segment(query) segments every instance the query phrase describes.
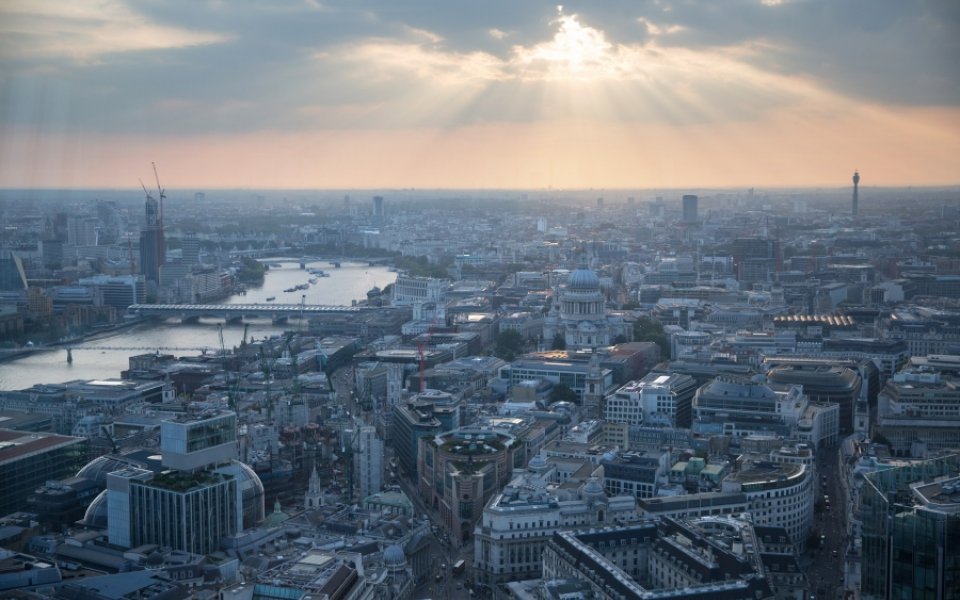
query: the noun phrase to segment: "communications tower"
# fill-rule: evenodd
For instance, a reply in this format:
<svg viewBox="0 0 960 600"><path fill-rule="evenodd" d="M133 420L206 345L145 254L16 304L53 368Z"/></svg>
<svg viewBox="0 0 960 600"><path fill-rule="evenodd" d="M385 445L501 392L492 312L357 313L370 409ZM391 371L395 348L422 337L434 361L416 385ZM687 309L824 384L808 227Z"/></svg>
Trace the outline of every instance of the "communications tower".
<svg viewBox="0 0 960 600"><path fill-rule="evenodd" d="M859 171L855 171L852 178L853 184L852 207L852 217L858 217L858 186L860 179Z"/></svg>

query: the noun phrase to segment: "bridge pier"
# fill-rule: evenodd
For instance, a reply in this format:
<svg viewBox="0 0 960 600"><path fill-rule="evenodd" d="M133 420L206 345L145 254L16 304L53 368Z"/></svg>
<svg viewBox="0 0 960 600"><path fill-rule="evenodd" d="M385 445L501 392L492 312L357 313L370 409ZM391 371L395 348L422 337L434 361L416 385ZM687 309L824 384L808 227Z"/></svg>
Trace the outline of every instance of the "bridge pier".
<svg viewBox="0 0 960 600"><path fill-rule="evenodd" d="M243 315L238 315L229 314L225 316L226 324L242 324L243 320Z"/></svg>
<svg viewBox="0 0 960 600"><path fill-rule="evenodd" d="M191 316L185 315L181 317L181 324L197 323L199 320L199 316L193 315L195 316Z"/></svg>
<svg viewBox="0 0 960 600"><path fill-rule="evenodd" d="M275 325L283 325L288 323L288 317L286 316L274 316L272 319L272 324Z"/></svg>

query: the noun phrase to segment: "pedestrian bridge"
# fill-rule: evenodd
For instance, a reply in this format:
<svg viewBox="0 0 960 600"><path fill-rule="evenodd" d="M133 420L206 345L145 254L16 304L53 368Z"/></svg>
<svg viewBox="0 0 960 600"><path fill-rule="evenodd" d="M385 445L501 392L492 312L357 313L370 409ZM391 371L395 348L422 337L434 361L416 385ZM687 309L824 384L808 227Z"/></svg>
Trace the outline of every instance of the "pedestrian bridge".
<svg viewBox="0 0 960 600"><path fill-rule="evenodd" d="M308 318L312 316L335 314L353 314L377 309L374 307L358 306L287 304L262 303L264 304L136 304L128 306L128 312L143 316L178 317L182 319L194 319L202 317L221 318L228 321L241 320L245 317L269 317L275 320L280 320L292 317L301 317Z"/></svg>

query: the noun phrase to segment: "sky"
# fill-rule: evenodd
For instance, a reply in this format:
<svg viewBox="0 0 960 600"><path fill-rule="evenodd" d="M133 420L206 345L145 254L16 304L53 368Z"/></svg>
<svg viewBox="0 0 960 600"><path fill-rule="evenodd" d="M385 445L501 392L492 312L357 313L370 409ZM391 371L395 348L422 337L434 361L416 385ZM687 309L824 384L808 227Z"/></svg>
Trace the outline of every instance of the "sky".
<svg viewBox="0 0 960 600"><path fill-rule="evenodd" d="M951 0L592 0L562 4L525 0L1 0L0 5L0 188L132 188L151 178L154 161L169 188L351 189L390 188L544 189L847 186L855 168L862 174L861 187L960 184L960 1Z"/></svg>

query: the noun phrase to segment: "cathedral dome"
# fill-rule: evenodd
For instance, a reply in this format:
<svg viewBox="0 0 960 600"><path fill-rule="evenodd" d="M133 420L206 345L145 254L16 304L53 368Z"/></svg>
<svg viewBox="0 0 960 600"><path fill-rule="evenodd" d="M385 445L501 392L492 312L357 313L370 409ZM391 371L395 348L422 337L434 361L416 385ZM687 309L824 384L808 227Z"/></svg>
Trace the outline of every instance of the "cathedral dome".
<svg viewBox="0 0 960 600"><path fill-rule="evenodd" d="M533 457L530 461L528 465L529 469L535 472L540 473L545 472L549 467L548 463L542 455L538 454Z"/></svg>
<svg viewBox="0 0 960 600"><path fill-rule="evenodd" d="M383 555L384 564L388 567L399 567L405 565L406 559L403 549L395 544L389 546L384 550Z"/></svg>
<svg viewBox="0 0 960 600"><path fill-rule="evenodd" d="M603 495L604 493L603 487L595 477L590 477L587 482L584 486L583 490L585 495L596 496Z"/></svg>
<svg viewBox="0 0 960 600"><path fill-rule="evenodd" d="M600 281L595 272L589 269L577 269L568 276L566 284L568 289L574 291L598 291L600 288Z"/></svg>

